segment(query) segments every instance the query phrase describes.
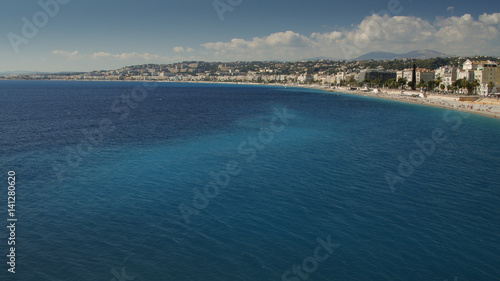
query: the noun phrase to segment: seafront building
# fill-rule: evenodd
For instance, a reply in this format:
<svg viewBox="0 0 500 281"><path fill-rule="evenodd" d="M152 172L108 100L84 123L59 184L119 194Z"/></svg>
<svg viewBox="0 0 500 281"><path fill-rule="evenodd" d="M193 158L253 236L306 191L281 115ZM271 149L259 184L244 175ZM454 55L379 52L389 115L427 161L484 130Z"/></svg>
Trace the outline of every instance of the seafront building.
<svg viewBox="0 0 500 281"><path fill-rule="evenodd" d="M474 70L468 69L464 69L462 68L457 70L457 80L464 79L465 79L468 81L473 81L474 79Z"/></svg>
<svg viewBox="0 0 500 281"><path fill-rule="evenodd" d="M478 85L478 90L479 94L483 96L487 96L492 93L498 91L500 84L500 71L497 63L490 61L473 61L468 58L463 64L461 69L457 69L457 80L461 79L465 79L470 82L477 82L479 86Z"/></svg>
<svg viewBox="0 0 500 281"><path fill-rule="evenodd" d="M441 83L442 84L446 87L452 86L453 83L457 80L457 76L458 68L456 67L449 66L445 66L439 68L435 70L435 77L436 79L440 79Z"/></svg>
<svg viewBox="0 0 500 281"><path fill-rule="evenodd" d="M396 71L386 70L382 68L380 68L375 70L373 69L364 69L360 71L356 76L355 74L355 80L358 82L362 82L366 80L371 80L373 81L379 79L386 81L384 80L396 79L397 75Z"/></svg>
<svg viewBox="0 0 500 281"><path fill-rule="evenodd" d="M4 79L50 79L85 80L179 81L186 82L208 81L215 82L260 83L274 83L290 85L304 84L319 85L325 87L346 86L357 87L370 80L372 85L384 86L394 87L398 85L396 79L405 78L407 82L413 81L413 69L409 68L399 71L395 70L414 64L414 60L403 59L391 61L337 61L329 60L286 62L275 62L243 61L222 63L215 62L192 61L167 64L148 64L128 66L115 70L104 70L85 73L13 75L0 77ZM470 59L464 58L448 59L448 65L430 70L433 64L443 65L442 61L421 61L427 68L417 68L415 79L418 87L427 82L438 80L441 84L436 89L444 88L448 90L456 91L455 82L460 79L464 79L477 85L475 92L484 95L497 94L500 84L500 70L496 59L492 57L476 57Z"/></svg>
<svg viewBox="0 0 500 281"><path fill-rule="evenodd" d="M304 84L305 83L309 83L307 82L313 81L313 76L309 74L307 72L304 74L302 74L297 77L297 81L300 83Z"/></svg>
<svg viewBox="0 0 500 281"><path fill-rule="evenodd" d="M416 71L416 82L417 84L424 83L435 80L435 71L432 71L427 69L421 68L417 68ZM397 72L396 80L397 79L398 80L401 78L406 78L407 83L409 83L414 80L413 79L413 69L409 68L408 69L402 70Z"/></svg>
<svg viewBox="0 0 500 281"><path fill-rule="evenodd" d="M340 72L336 74L335 84L338 85L339 85L343 82L341 81L346 81L350 80L348 78L348 74L345 72Z"/></svg>
<svg viewBox="0 0 500 281"><path fill-rule="evenodd" d="M492 92L500 85L500 72L496 63L490 62L480 64L474 72L474 79L479 83L480 87L480 95L485 96L489 95Z"/></svg>

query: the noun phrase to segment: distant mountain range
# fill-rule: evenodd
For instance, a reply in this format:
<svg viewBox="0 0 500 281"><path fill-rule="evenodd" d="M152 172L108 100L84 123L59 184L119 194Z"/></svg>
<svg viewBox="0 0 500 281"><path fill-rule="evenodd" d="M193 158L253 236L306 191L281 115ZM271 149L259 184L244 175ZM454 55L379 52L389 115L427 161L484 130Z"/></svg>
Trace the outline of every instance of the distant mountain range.
<svg viewBox="0 0 500 281"><path fill-rule="evenodd" d="M328 57L320 56L322 57L317 57L305 59L299 60L302 61L311 61L326 60L336 60Z"/></svg>
<svg viewBox="0 0 500 281"><path fill-rule="evenodd" d="M450 55L435 51L431 50L417 50L413 51L403 54L399 54L387 52L370 52L352 60L362 61L367 60L383 60L406 59L404 58L413 59L427 59L439 57L450 57ZM302 61L307 61L330 60L340 60L332 58L321 56L322 57L317 57L299 60Z"/></svg>
<svg viewBox="0 0 500 281"><path fill-rule="evenodd" d="M403 54L399 54L387 52L371 52L354 59L358 61L373 60L381 60L408 59L427 59L439 57L450 57L450 55L435 51L431 50L416 50ZM66 71L62 71L53 73L48 72L26 71L7 71L5 72L0 72L0 76L17 75L33 75L56 74L81 74L85 72ZM301 61L310 61L327 60L331 60L335 61L340 59L335 59L327 57L322 56L320 57L311 58L300 60Z"/></svg>
<svg viewBox="0 0 500 281"><path fill-rule="evenodd" d="M58 74L80 74L85 72L66 71L56 72L49 72L29 71L7 71L5 72L0 72L0 76L19 75L39 75Z"/></svg>
<svg viewBox="0 0 500 281"><path fill-rule="evenodd" d="M28 71L8 71L4 72L0 72L0 75L4 76L13 75L26 75L39 74L37 75L43 74L47 74L46 72Z"/></svg>
<svg viewBox="0 0 500 281"><path fill-rule="evenodd" d="M371 52L361 56L354 60L386 60L403 59L408 58L423 59L427 59L439 57L448 57L450 56L440 52L430 50L417 50L413 51L403 54L399 54L387 52Z"/></svg>

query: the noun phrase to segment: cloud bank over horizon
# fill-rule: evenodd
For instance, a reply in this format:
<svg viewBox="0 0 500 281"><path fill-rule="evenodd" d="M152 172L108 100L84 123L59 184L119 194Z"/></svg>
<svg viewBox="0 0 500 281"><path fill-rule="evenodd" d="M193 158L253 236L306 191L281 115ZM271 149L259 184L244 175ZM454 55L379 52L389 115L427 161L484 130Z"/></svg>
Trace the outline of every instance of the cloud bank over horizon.
<svg viewBox="0 0 500 281"><path fill-rule="evenodd" d="M374 14L366 17L359 23L348 29L334 30L327 32L314 32L308 35L289 30L270 34L262 37L255 37L250 39L234 38L228 41L210 42L203 43L197 50L189 47L178 46L172 49L176 56L168 56L160 54L142 53L132 51L120 54L116 54L100 51L82 55L79 51L52 50L52 55L74 61L85 59L108 59L121 61L125 64L130 63L169 63L186 60L224 61L251 60L298 60L311 57L329 57L335 59L353 59L367 53L382 50L387 52L402 53L415 50L430 49L450 55L470 56L475 55L487 55L500 56L500 37L499 33L500 23L500 13L484 13L476 19L468 13L461 16L437 17L433 22L414 16L391 16Z"/></svg>
<svg viewBox="0 0 500 281"><path fill-rule="evenodd" d="M472 55L476 54L493 55L500 55L499 44L500 13L488 14L484 13L476 20L469 13L459 17L436 18L435 22L430 22L418 17L404 16L371 15L367 17L360 23L350 30L341 30L324 33L313 33L308 36L291 31L273 33L266 37L256 37L250 40L235 38L227 42L213 42L201 44L207 51L211 51L214 57L235 60L262 59L283 59L325 56L337 59L352 59L369 52L384 50L388 52L403 53L414 50L431 49L451 55Z"/></svg>

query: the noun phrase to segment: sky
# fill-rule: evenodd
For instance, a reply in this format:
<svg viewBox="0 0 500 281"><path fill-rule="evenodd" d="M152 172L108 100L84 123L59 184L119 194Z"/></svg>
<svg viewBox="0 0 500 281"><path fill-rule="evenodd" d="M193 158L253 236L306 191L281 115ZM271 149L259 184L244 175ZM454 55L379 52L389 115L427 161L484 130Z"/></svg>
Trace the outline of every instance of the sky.
<svg viewBox="0 0 500 281"><path fill-rule="evenodd" d="M0 72L15 71L40 71L45 72L102 70L147 63L171 63L185 61L233 61L278 60L293 61L319 57L338 59L352 59L373 51L404 53L415 50L430 49L450 55L466 56L479 55L500 56L500 0L469 1L459 0L350 0L146 0L0 0Z"/></svg>

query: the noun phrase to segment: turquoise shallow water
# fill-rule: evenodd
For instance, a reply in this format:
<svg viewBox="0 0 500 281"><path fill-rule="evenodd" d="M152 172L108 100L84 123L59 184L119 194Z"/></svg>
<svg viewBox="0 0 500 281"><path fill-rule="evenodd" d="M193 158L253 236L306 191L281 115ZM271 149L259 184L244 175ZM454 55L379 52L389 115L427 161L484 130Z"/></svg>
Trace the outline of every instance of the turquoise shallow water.
<svg viewBox="0 0 500 281"><path fill-rule="evenodd" d="M387 280L500 280L500 239L499 175L500 161L500 121L436 108L311 90L270 87L163 83L26 81L0 81L0 97L2 101L0 151L3 175L13 169L17 175L17 274L9 274L5 265L0 280ZM6 241L8 233L3 229L1 239ZM5 245L1 249L4 258L8 253Z"/></svg>

